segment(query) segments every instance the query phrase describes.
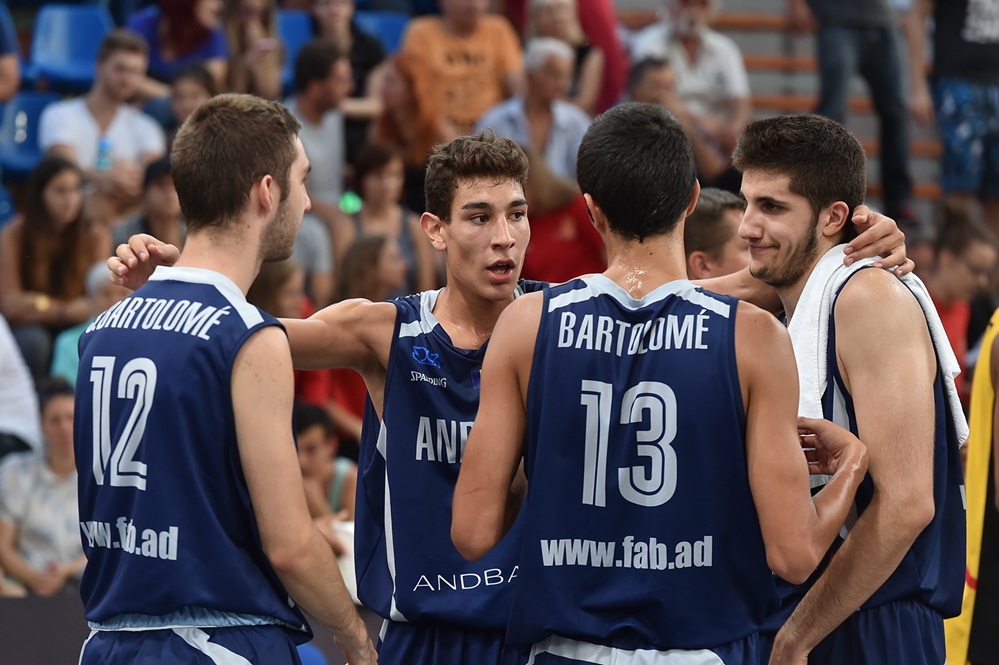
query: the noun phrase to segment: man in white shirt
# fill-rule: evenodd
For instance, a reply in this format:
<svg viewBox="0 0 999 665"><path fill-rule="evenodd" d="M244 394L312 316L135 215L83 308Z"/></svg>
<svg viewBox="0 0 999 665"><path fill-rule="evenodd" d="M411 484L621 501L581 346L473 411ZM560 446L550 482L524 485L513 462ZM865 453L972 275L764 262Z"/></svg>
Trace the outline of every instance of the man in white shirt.
<svg viewBox="0 0 999 665"><path fill-rule="evenodd" d="M31 449L40 451L42 438L38 415L39 411L35 388L29 370L22 357L16 342L4 317L0 314L0 460L9 453L25 451Z"/></svg>
<svg viewBox="0 0 999 665"><path fill-rule="evenodd" d="M353 84L349 55L330 43L317 40L303 46L296 59L294 80L296 93L284 105L303 123L299 135L311 165L307 186L313 210L304 216L292 259L299 263L307 277L307 290L318 308L329 304L332 293L332 247L329 233L339 214L339 201L343 191L345 152L344 116L340 104L350 94Z"/></svg>
<svg viewBox="0 0 999 665"><path fill-rule="evenodd" d="M128 104L146 71L148 63L148 46L140 36L128 30L114 30L106 36L98 52L94 86L86 95L50 105L40 116L39 145L50 156L61 156L79 165L94 190L88 201L88 210L97 222L110 223L122 218L138 206L141 200L144 165L163 156L166 151L165 137L161 128L152 118Z"/></svg>
<svg viewBox="0 0 999 665"><path fill-rule="evenodd" d="M666 19L643 30L635 39L632 51L633 61L637 62L647 58L662 58L668 60L676 75L676 91L695 119L700 130L726 155L731 155L740 134L750 120L752 111L748 78L741 53L733 40L709 28L708 24L713 15L718 0L674 0L670 14Z"/></svg>

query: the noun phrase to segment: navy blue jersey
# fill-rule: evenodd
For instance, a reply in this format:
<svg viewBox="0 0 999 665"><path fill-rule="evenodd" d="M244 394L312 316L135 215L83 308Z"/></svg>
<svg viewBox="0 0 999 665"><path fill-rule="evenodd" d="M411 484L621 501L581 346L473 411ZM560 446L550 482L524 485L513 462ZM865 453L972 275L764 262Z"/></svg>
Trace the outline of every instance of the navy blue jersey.
<svg viewBox="0 0 999 665"><path fill-rule="evenodd" d="M379 422L369 399L365 414L357 490L355 538L355 558L359 600L385 618L400 621L437 621L480 629L504 629L508 618L520 540L520 521L492 551L477 562L466 562L451 542L451 506L465 444L479 406L479 374L486 345L476 350L457 349L432 313L439 291L431 291L393 301L398 310L386 377L382 418ZM539 289L538 283L521 282L517 292Z"/></svg>
<svg viewBox="0 0 999 665"><path fill-rule="evenodd" d="M81 337L75 425L81 528L88 563L80 587L89 621L113 627L155 626L159 621L134 616L168 617L175 625L281 624L305 640L312 633L265 558L238 452L231 394L231 373L237 353L250 336L265 326L280 325L277 320L248 304L236 285L219 273L200 269L159 267L144 287L99 316Z"/></svg>
<svg viewBox="0 0 999 665"><path fill-rule="evenodd" d="M736 360L734 334L737 299L710 294L686 281L669 282L637 301L606 276L596 275L546 289L528 393L526 459L529 487L524 512L524 541L508 637L514 645L536 644L551 634L620 649L712 649L755 634L777 598L752 497L745 456L745 414Z"/></svg>
<svg viewBox="0 0 999 665"><path fill-rule="evenodd" d="M937 374L933 387L935 407L934 472L933 488L935 511L932 521L917 538L896 569L881 587L862 605L861 609L878 607L899 600L916 600L934 609L946 618L960 614L964 589L966 549L965 542L966 523L963 490L964 479L957 435L939 367L939 358ZM768 621L768 628L778 629L807 591L826 568L830 559L842 544L846 534L873 499L874 482L868 473L858 488L854 505L846 526L834 542L822 563L804 585L792 585L778 578L778 590L782 597L782 607L775 620ZM823 416L859 436L854 403L839 370L836 351L835 301L830 315L827 366L830 379L823 397Z"/></svg>

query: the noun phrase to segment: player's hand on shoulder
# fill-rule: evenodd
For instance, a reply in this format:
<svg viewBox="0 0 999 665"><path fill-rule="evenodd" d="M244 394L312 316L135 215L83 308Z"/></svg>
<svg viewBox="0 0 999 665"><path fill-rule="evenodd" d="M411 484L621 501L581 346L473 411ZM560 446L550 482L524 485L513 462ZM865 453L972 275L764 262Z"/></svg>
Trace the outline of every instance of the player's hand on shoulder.
<svg viewBox="0 0 999 665"><path fill-rule="evenodd" d="M137 289L146 283L157 266L171 266L181 257L178 247L163 242L148 234L137 234L130 237L127 243L119 244L115 251L115 255L108 259L107 265L112 274L109 279L114 283L122 285L132 290Z"/></svg>
<svg viewBox="0 0 999 665"><path fill-rule="evenodd" d="M820 474L833 475L846 466L856 469L861 473L866 472L868 461L867 447L849 431L827 420L818 419L798 418L799 435L802 447L809 463L810 474Z"/></svg>
<svg viewBox="0 0 999 665"><path fill-rule="evenodd" d="M891 269L894 274L901 276L912 271L915 263L906 256L905 236L894 220L882 214L873 212L865 205L860 205L854 212L852 220L859 234L856 238L849 242L845 250L846 257L844 261L845 265L851 265L854 261L868 258L881 257L882 260L875 262L875 267Z"/></svg>

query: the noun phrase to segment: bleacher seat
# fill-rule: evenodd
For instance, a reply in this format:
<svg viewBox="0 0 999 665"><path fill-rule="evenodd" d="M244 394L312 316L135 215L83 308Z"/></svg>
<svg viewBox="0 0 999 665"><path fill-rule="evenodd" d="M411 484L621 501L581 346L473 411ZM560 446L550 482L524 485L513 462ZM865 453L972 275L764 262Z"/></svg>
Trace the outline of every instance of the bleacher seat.
<svg viewBox="0 0 999 665"><path fill-rule="evenodd" d="M297 648L302 665L328 665L328 661L324 654L317 647L310 643L306 643L298 646Z"/></svg>
<svg viewBox="0 0 999 665"><path fill-rule="evenodd" d="M0 230L14 217L16 211L13 200L8 190L0 184Z"/></svg>
<svg viewBox="0 0 999 665"><path fill-rule="evenodd" d="M311 15L307 11L295 10L277 10L277 30L284 47L284 64L282 74L282 81L284 94L290 94L294 86L294 70L295 60L300 50L304 45L315 37Z"/></svg>
<svg viewBox="0 0 999 665"><path fill-rule="evenodd" d="M406 26L410 18L407 14L396 12L362 11L355 11L354 20L360 29L378 38L389 55L393 54L399 49Z"/></svg>
<svg viewBox="0 0 999 665"><path fill-rule="evenodd" d="M19 182L24 181L40 160L42 155L38 142L38 132L39 118L43 109L49 104L59 100L57 93L22 91L2 107L0 118L0 171L4 181Z"/></svg>
<svg viewBox="0 0 999 665"><path fill-rule="evenodd" d="M0 31L2 31L9 42L13 43L16 47L16 53L23 64L24 59L14 22L6 2L0 5Z"/></svg>
<svg viewBox="0 0 999 665"><path fill-rule="evenodd" d="M93 82L96 57L100 45L107 33L115 27L111 15L105 8L94 5L62 5L50 4L42 7L36 18L30 54L31 59L29 77L36 87L43 87L65 93L80 93L89 89Z"/></svg>

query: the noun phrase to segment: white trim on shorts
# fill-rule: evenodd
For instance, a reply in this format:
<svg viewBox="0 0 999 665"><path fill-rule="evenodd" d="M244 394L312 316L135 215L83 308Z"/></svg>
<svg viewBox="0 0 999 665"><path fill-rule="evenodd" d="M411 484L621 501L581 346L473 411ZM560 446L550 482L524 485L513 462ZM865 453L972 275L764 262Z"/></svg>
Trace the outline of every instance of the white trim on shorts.
<svg viewBox="0 0 999 665"><path fill-rule="evenodd" d="M527 665L533 665L538 654L546 653L587 663L614 665L725 665L721 658L715 653L709 650L686 650L674 649L666 651L660 651L649 649L627 650L582 642L555 635L550 636L532 647Z"/></svg>
<svg viewBox="0 0 999 665"><path fill-rule="evenodd" d="M82 662L86 646L98 631L92 629L90 633L84 642L81 648L80 656L78 661L78 665L82 665Z"/></svg>
<svg viewBox="0 0 999 665"><path fill-rule="evenodd" d="M220 645L210 642L208 634L197 628L189 627L185 628L172 628L173 632L184 640L187 644L209 657L215 665L253 665L250 661L242 656L231 651Z"/></svg>

